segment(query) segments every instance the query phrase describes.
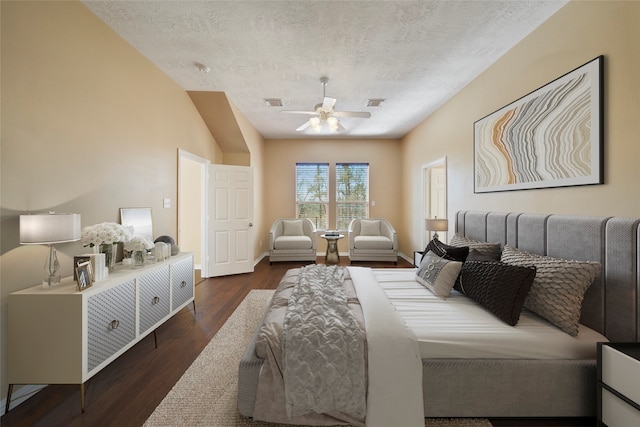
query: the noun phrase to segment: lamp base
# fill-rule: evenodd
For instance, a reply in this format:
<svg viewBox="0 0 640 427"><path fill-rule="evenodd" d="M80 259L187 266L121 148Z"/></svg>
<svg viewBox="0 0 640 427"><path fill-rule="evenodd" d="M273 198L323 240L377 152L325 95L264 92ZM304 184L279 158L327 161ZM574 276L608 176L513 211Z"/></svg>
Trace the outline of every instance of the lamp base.
<svg viewBox="0 0 640 427"><path fill-rule="evenodd" d="M53 286L60 285L61 280L61 276L59 275L51 275L49 276L44 278L43 281L43 286L44 288L48 288Z"/></svg>
<svg viewBox="0 0 640 427"><path fill-rule="evenodd" d="M48 288L60 284L60 276L57 272L60 266L59 262L57 258L56 250L51 243L49 246L49 255L46 260L44 265L43 286L44 288Z"/></svg>

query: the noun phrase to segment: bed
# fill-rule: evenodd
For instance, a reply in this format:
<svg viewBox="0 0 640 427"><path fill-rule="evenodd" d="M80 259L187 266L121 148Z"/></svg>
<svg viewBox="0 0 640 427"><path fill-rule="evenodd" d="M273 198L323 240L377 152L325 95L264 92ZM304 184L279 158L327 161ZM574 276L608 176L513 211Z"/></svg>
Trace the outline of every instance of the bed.
<svg viewBox="0 0 640 427"><path fill-rule="evenodd" d="M598 273L584 295L580 312L580 330L576 337L556 332L560 344L542 346L547 339L543 338L539 343L526 347L527 325L536 317L523 310L516 329L522 333L505 340L521 343L515 346L496 344L485 346L473 340L480 334L469 334L457 344L451 344L447 338L452 332L446 329L450 322L445 321L432 328L441 336L429 345L419 342L421 361L422 408L424 417L589 417L596 414L596 380L595 341L603 340L635 342L639 340L638 293L639 283L639 218L593 217L474 211L461 211L456 214L455 232L461 237L475 241L499 243L501 247L562 259L590 261L600 265ZM254 416L259 377L264 360L256 356L257 329L242 358L239 371L238 407L241 415ZM409 307L422 298L429 305L427 294L414 279L415 269L370 269L387 294L399 294ZM470 307L469 312L478 311L476 306L454 291L447 300L460 300ZM557 351L566 345L571 355ZM460 347L453 357L450 352L452 346ZM430 307L443 306L439 301L433 300ZM396 304L396 309L401 313L406 307ZM576 348L570 341L582 341Z"/></svg>

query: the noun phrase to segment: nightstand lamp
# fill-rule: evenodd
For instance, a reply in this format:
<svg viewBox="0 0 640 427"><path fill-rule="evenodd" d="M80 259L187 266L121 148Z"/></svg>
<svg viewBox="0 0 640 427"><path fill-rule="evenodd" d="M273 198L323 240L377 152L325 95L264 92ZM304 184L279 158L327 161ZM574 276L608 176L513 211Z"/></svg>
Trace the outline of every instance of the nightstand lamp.
<svg viewBox="0 0 640 427"><path fill-rule="evenodd" d="M448 231L448 219L438 219L437 217L433 219L425 219L425 229L428 231L433 231L434 233L433 238L436 239L438 238L438 231Z"/></svg>
<svg viewBox="0 0 640 427"><path fill-rule="evenodd" d="M50 213L48 214L20 215L20 244L44 244L49 245L49 253L44 266L43 286L48 287L60 284L60 275L56 273L59 269L59 264L53 244L77 241L81 238L81 214L60 214Z"/></svg>

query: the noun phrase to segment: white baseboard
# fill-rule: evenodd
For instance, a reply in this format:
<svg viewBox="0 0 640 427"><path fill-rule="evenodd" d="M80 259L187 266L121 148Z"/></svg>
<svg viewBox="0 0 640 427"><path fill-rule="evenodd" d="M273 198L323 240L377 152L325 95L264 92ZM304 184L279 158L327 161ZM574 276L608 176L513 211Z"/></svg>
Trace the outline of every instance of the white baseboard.
<svg viewBox="0 0 640 427"><path fill-rule="evenodd" d="M10 408L8 409L12 410L20 404L47 386L48 385L26 385L14 390L11 397ZM6 406L6 398L0 402L0 414L4 414Z"/></svg>

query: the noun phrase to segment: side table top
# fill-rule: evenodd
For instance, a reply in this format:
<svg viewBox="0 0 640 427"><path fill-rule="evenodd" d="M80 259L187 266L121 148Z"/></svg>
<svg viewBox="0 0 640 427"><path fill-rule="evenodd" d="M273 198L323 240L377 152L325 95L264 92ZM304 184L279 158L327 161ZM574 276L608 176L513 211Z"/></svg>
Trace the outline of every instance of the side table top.
<svg viewBox="0 0 640 427"><path fill-rule="evenodd" d="M321 237L327 240L337 240L341 239L345 237L343 234L333 235L329 235L323 234L319 237Z"/></svg>

